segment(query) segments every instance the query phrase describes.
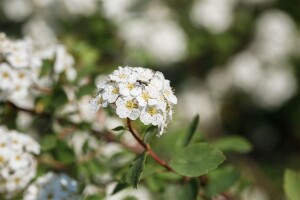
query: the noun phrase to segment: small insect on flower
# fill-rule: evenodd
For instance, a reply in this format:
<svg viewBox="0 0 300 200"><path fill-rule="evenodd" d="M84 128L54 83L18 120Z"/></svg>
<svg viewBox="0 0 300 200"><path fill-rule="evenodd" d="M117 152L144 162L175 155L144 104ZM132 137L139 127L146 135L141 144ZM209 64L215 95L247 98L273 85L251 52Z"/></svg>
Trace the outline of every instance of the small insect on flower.
<svg viewBox="0 0 300 200"><path fill-rule="evenodd" d="M148 86L149 82L147 81L139 80L138 78L137 83L138 83L142 85Z"/></svg>
<svg viewBox="0 0 300 200"><path fill-rule="evenodd" d="M173 106L177 103L177 99L170 85L170 81L165 79L161 72L156 72L150 69L139 67L120 67L109 75L97 86L100 90L95 97L90 102L90 106L92 110L97 111L102 107L106 107L111 104L116 110L117 115L121 118L128 118L132 120L140 119L145 125L151 124L159 128L159 135L161 135L172 117L173 111Z"/></svg>

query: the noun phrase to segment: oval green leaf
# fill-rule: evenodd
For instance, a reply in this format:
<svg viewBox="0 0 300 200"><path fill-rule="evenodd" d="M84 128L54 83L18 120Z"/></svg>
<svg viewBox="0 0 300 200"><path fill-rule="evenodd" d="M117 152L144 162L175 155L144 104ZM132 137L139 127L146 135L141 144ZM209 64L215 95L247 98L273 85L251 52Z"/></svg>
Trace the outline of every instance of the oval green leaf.
<svg viewBox="0 0 300 200"><path fill-rule="evenodd" d="M186 147L182 149L174 155L172 159L171 158L170 166L180 174L184 175L185 176L195 177L200 176L207 173L207 172L216 168L226 159L221 151L206 143L197 143L199 144L194 144Z"/></svg>

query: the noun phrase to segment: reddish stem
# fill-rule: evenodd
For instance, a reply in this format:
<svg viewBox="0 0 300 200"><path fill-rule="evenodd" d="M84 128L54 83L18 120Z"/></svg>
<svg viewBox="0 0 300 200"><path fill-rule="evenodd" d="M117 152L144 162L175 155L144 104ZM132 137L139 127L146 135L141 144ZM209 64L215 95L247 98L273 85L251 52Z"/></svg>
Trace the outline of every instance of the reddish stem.
<svg viewBox="0 0 300 200"><path fill-rule="evenodd" d="M149 144L144 143L144 142L136 133L133 129L131 123L131 121L128 117L127 119L127 125L129 129L129 130L133 136L138 142L147 152L156 162L165 168L169 171L171 171L177 173L174 169L169 166L166 162L159 158L159 157L151 148Z"/></svg>

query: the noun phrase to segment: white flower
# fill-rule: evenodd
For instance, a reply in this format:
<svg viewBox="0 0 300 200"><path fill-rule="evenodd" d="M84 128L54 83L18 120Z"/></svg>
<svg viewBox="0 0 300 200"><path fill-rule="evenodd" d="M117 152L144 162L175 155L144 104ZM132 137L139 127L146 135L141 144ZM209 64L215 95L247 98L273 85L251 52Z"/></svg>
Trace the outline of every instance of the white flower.
<svg viewBox="0 0 300 200"><path fill-rule="evenodd" d="M161 135L167 125L172 119L172 110L174 105L177 104L177 99L170 86L170 81L166 80L161 72L155 72L149 69L138 67L135 68L131 67L120 67L105 79L97 86L99 90L98 94L90 102L90 106L95 112L101 107L105 107L109 104L116 108L117 115L121 118L128 118L132 120L140 119L145 125L151 124L159 127L159 134Z"/></svg>
<svg viewBox="0 0 300 200"><path fill-rule="evenodd" d="M119 98L116 102L117 107L116 112L119 116L121 118L128 118L132 120L136 120L140 115L141 111L140 111L138 103L135 99L131 98L125 98L127 99Z"/></svg>
<svg viewBox="0 0 300 200"><path fill-rule="evenodd" d="M117 99L119 95L119 88L117 86L109 85L104 89L103 96L103 100L107 100L110 103L114 103Z"/></svg>
<svg viewBox="0 0 300 200"><path fill-rule="evenodd" d="M79 193L78 195L77 183L76 181L65 174L55 174L51 172L50 172L45 175L41 177L40 177L32 184L31 184L25 192L24 196L24 200L37 200L35 199L42 200L56 199L58 200L62 199L67 200L79 200L80 198Z"/></svg>
<svg viewBox="0 0 300 200"><path fill-rule="evenodd" d="M13 76L12 78L13 70L5 63L0 63L0 89L7 90L13 89L12 88L12 80Z"/></svg>
<svg viewBox="0 0 300 200"><path fill-rule="evenodd" d="M90 105L89 103L91 110L93 110L95 112L99 110L101 106L102 107L107 107L108 103L106 100L105 101L100 93L99 95L98 95L94 98L90 100Z"/></svg>
<svg viewBox="0 0 300 200"><path fill-rule="evenodd" d="M29 66L29 57L27 53L22 51L20 52L13 53L7 56L7 59L8 61L13 67L18 68L24 68Z"/></svg>
<svg viewBox="0 0 300 200"><path fill-rule="evenodd" d="M176 104L177 104L177 98L173 93L172 88L170 86L170 82L169 80L165 80L164 85L163 94L166 99L169 103Z"/></svg>
<svg viewBox="0 0 300 200"><path fill-rule="evenodd" d="M160 125L163 123L164 119L163 114L164 114L162 109L160 109L159 105L155 106L148 106L142 110L140 118L142 122L146 125L147 125L151 124L155 126Z"/></svg>
<svg viewBox="0 0 300 200"><path fill-rule="evenodd" d="M137 79L137 74L132 75L132 70L130 68L126 67L122 68L124 67L119 67L117 71L116 69L110 76L109 74L109 78L113 81L117 82L126 83L127 81L132 82L136 81ZM130 79L130 80L127 79L131 78Z"/></svg>
<svg viewBox="0 0 300 200"><path fill-rule="evenodd" d="M73 66L74 60L72 56L67 53L64 46L60 45L41 47L38 48L31 39L11 40L2 33L0 33L0 79L1 101L8 100L18 105L30 107L33 103L35 98L39 93L33 93L30 89L34 88L33 85L37 85L41 88L45 88L50 87L52 82L58 80L59 76L64 73L69 81L73 81L76 77L77 73ZM43 71L43 65L46 59L51 64L54 60L54 65L49 67L54 67L54 74L50 73L46 74L41 74ZM27 103L24 99L28 99Z"/></svg>
<svg viewBox="0 0 300 200"><path fill-rule="evenodd" d="M33 179L36 173L36 161L33 154L38 154L40 150L40 145L27 135L25 135L16 131L10 131L5 128L0 126L0 189L0 195L3 195L7 198L11 198L25 188L28 183Z"/></svg>
<svg viewBox="0 0 300 200"><path fill-rule="evenodd" d="M65 72L67 79L71 81L75 80L77 74L73 67L74 63L74 58L69 54L67 52L64 46L62 45L58 45L56 49L55 60L54 67L54 71L58 74Z"/></svg>
<svg viewBox="0 0 300 200"><path fill-rule="evenodd" d="M141 94L142 90L139 84L128 82L126 83L121 83L119 86L120 90L120 94L127 97L127 96L131 96L135 97Z"/></svg>
<svg viewBox="0 0 300 200"><path fill-rule="evenodd" d="M139 104L139 106L145 107L149 101L149 100L158 99L159 97L159 93L158 91L153 89L148 86L146 86L141 94L138 96L136 98Z"/></svg>

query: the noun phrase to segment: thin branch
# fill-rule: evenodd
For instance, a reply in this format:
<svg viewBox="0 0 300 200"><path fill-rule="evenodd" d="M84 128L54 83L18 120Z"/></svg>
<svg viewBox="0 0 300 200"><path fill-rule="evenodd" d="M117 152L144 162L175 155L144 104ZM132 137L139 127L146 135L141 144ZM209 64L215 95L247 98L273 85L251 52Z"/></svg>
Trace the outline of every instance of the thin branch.
<svg viewBox="0 0 300 200"><path fill-rule="evenodd" d="M167 163L161 159L159 157L151 148L149 144L144 143L142 139L139 137L133 129L131 123L131 121L128 117L127 120L127 125L129 129L129 130L133 136L138 142L147 152L156 162L165 168L169 171L171 171L177 173L174 169L169 166L168 163Z"/></svg>
<svg viewBox="0 0 300 200"><path fill-rule="evenodd" d="M91 129L90 132L98 139L102 139L106 141L107 142L114 142L119 143L126 149L131 151L135 153L141 153L142 151L142 149L136 146L132 146L122 141L118 140L116 136L112 133L108 131L100 131L93 129ZM33 110L20 107L11 102L7 102L9 105L18 110L21 111L34 115L35 115L46 118L50 118L52 117L50 113L40 112ZM69 121L61 117L55 117L54 120L60 124L62 124L66 123L73 127L73 128L78 129L80 128L80 124L79 124L72 122Z"/></svg>

